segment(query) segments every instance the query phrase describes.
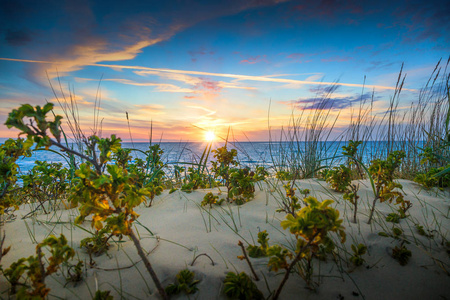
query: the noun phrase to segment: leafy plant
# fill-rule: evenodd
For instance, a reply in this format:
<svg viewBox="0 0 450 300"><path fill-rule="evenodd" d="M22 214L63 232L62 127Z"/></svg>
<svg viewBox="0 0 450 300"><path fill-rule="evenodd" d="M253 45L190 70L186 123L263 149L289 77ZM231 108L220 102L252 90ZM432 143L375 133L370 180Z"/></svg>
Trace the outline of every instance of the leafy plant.
<svg viewBox="0 0 450 300"><path fill-rule="evenodd" d="M15 140L11 139L6 140L4 144L0 145L0 215L4 214L8 208L14 207L18 207L18 201L13 192L19 190L16 185L19 168L16 162L19 158L23 156L27 157L31 156L31 151L30 149L33 144L32 138L25 140L20 138Z"/></svg>
<svg viewBox="0 0 450 300"><path fill-rule="evenodd" d="M113 300L114 298L110 295L110 291L105 291L97 290L94 296L93 300Z"/></svg>
<svg viewBox="0 0 450 300"><path fill-rule="evenodd" d="M349 140L347 146L343 146L342 149L343 149L342 154L347 157L347 165L351 170L354 166L355 167L357 171L360 178L363 178L364 174L361 169L360 166L355 160L360 160L358 156L357 155L358 150L358 146L362 144L364 142L360 141L357 141Z"/></svg>
<svg viewBox="0 0 450 300"><path fill-rule="evenodd" d="M201 206L204 206L209 205L210 207L211 208L213 204L220 205L223 203L224 199L218 200L219 198L219 196L215 196L212 192L208 192L204 197L202 203L201 201Z"/></svg>
<svg viewBox="0 0 450 300"><path fill-rule="evenodd" d="M37 245L36 250L37 255L26 258L21 258L17 261L11 264L9 268L2 271L5 277L11 285L11 293L15 294L18 285L23 285L17 293L17 299L30 299L43 298L47 297L50 289L46 287L45 280L46 277L58 271L62 263L67 262L75 255L75 251L71 247L67 245L67 240L63 234L59 238L52 236L48 237L42 242ZM44 255L41 251L44 247L48 247L51 255L48 259L49 264L46 269L42 259ZM24 283L21 282L22 278L23 282L31 281L31 286L30 288ZM24 279L22 277L26 275Z"/></svg>
<svg viewBox="0 0 450 300"><path fill-rule="evenodd" d="M181 188L182 191L189 193L193 191L194 190L201 188L206 188L208 185L209 180L207 175L196 170L192 167L189 167L188 170L186 177L183 179L183 183L184 183Z"/></svg>
<svg viewBox="0 0 450 300"><path fill-rule="evenodd" d="M400 265L404 266L408 263L409 259L412 255L410 250L409 250L403 245L399 246L401 247L395 246L395 247L392 251L392 257L398 261Z"/></svg>
<svg viewBox="0 0 450 300"><path fill-rule="evenodd" d="M194 280L195 276L195 273L186 269L185 269L181 271L176 275L176 283L170 284L165 289L168 295L175 295L181 293L179 292L183 292L188 295L193 294L198 291L198 289L196 285L201 281L197 280Z"/></svg>
<svg viewBox="0 0 450 300"><path fill-rule="evenodd" d="M351 183L351 172L350 168L349 168L344 165L340 165L339 167L334 167L331 169L327 170L325 177L326 182L330 184L330 185L334 190L339 192L343 192L347 191L348 187Z"/></svg>
<svg viewBox="0 0 450 300"><path fill-rule="evenodd" d="M282 186L285 188L286 196L283 200L281 204L281 208L280 208L275 211L279 212L283 212L295 215L295 212L299 210L301 208L301 204L298 197L294 195L297 189L293 187L294 181L292 183L288 183ZM306 198L309 195L310 191L309 189L299 189L299 194L302 195L302 199Z"/></svg>
<svg viewBox="0 0 450 300"><path fill-rule="evenodd" d="M50 163L43 161L35 161L35 165L28 174L20 176L23 181L22 191L34 201L36 200L40 203L39 207L42 207L45 213L49 213L45 209L44 203L47 201L51 201L52 205L56 205L56 201L67 198L69 186L69 170L60 163Z"/></svg>
<svg viewBox="0 0 450 300"><path fill-rule="evenodd" d="M435 175L439 174L445 170L450 168L450 164L448 164L448 165L437 168L430 168L427 172L423 173L419 173L414 177L414 181L420 184L426 188L428 189L434 187L444 188L450 186L450 173L447 173L441 176L437 176Z"/></svg>
<svg viewBox="0 0 450 300"><path fill-rule="evenodd" d="M108 226L94 232L91 237L83 238L80 243L80 247L86 249L87 252L90 258L90 262L91 266L95 264L93 260L92 256L99 256L106 252L109 248L110 244L108 242L110 238L114 235Z"/></svg>
<svg viewBox="0 0 450 300"><path fill-rule="evenodd" d="M345 193L344 192L343 199L348 201L352 204L354 209L353 214L353 222L356 223L357 223L357 217L356 219L357 214L358 202L359 197L357 193L359 189L359 185L351 184L350 185Z"/></svg>
<svg viewBox="0 0 450 300"><path fill-rule="evenodd" d="M388 154L387 160L383 160L377 159L372 161L370 166L368 170L370 174L374 184L375 190L375 198L373 202L371 211L369 217L368 223L370 224L372 219L375 208L376 201L384 202L387 201L391 203L395 199L397 204L403 203L403 194L395 190L397 188L402 188L401 184L394 182L394 173L396 169L400 166L405 155L404 151L394 151Z"/></svg>
<svg viewBox="0 0 450 300"><path fill-rule="evenodd" d="M250 245L246 248L248 252L250 257L255 258L264 257L268 255L269 244L268 243L269 239L268 238L268 234L266 230L265 230L258 233L258 238L257 240L259 244L259 246L254 245Z"/></svg>
<svg viewBox="0 0 450 300"><path fill-rule="evenodd" d="M389 222L395 223L399 223L399 222L401 218L399 214L395 213L391 213L386 217L386 221Z"/></svg>
<svg viewBox="0 0 450 300"><path fill-rule="evenodd" d="M333 241L329 236L329 232L337 232L341 238L341 242L345 242L345 232L342 224L343 220L339 218L339 212L328 206L334 201L330 200L326 200L319 202L316 198L309 196L304 201L308 204L294 215L288 214L285 220L281 222L282 229L288 229L293 234L297 240L295 255L294 259L289 264L282 282L279 287L276 293L276 297L278 297L282 288L287 280L292 269L300 260L306 259L306 267L301 275L308 285L311 285L311 261L314 254L319 252L321 245L329 251L335 247Z"/></svg>
<svg viewBox="0 0 450 300"><path fill-rule="evenodd" d="M254 184L255 180L254 177L254 173L248 168L236 169L238 168L232 168L230 171L229 180L230 180L228 188L228 198L235 202L239 205L243 204L253 198L255 190Z"/></svg>
<svg viewBox="0 0 450 300"><path fill-rule="evenodd" d="M351 246L352 252L353 250L353 254L350 258L350 261L356 266L361 266L364 262L365 261L362 257L367 251L367 247L363 244L359 243L356 247L353 243Z"/></svg>
<svg viewBox="0 0 450 300"><path fill-rule="evenodd" d="M232 299L237 299L241 300L252 299L256 300L259 299L264 299L262 292L258 289L256 285L246 273L244 272L237 274L233 272L229 272L226 276L224 283L224 292L226 296Z"/></svg>
<svg viewBox="0 0 450 300"><path fill-rule="evenodd" d="M84 265L83 261L79 260L77 264L68 264L67 269L66 284L70 282L77 283L81 281L83 276L83 269Z"/></svg>
<svg viewBox="0 0 450 300"><path fill-rule="evenodd" d="M398 261L402 266L406 265L408 261L411 256L411 251L408 250L405 245L410 243L404 236L404 232L400 228L394 227L392 229L392 233L380 232L379 233L380 236L386 237L390 237L400 242L399 246L395 246L392 251L392 257Z"/></svg>

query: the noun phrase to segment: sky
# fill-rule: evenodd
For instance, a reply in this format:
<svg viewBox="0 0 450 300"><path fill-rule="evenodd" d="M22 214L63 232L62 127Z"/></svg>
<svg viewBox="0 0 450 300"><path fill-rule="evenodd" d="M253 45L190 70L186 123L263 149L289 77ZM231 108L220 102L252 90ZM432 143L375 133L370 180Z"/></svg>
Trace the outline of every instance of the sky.
<svg viewBox="0 0 450 300"><path fill-rule="evenodd" d="M339 114L337 128L347 127L351 110L362 99L368 99L374 92L374 110L383 111L393 93L402 64L405 78L400 107L406 107L418 99L418 95L439 60L447 60L450 53L450 5L448 1L338 1L334 0L302 1L274 0L178 1L85 1L48 1L0 0L0 138L17 137L18 132L3 125L12 109L26 103L43 106L47 101L57 104L54 112L63 114L58 101L75 101L80 123L86 135L96 134L104 136L115 134L125 140L148 141L151 127L153 138L165 141L202 141L206 131L213 131L219 136L225 136L229 127L238 140L264 141L268 139L268 128L275 130L288 125L290 117L317 108L317 99L329 95L333 100L333 107L327 107L332 114Z"/></svg>

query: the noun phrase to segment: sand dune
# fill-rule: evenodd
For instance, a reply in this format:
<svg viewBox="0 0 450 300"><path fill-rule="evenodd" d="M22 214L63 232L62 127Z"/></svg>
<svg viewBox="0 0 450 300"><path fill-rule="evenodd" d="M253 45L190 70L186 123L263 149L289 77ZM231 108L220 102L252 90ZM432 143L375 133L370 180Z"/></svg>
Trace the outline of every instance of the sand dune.
<svg viewBox="0 0 450 300"><path fill-rule="evenodd" d="M298 275L292 274L281 295L281 299L450 299L449 270L450 263L448 245L442 245L443 240L448 241L450 225L450 191L425 191L411 181L401 180L407 199L413 204L408 217L395 226L401 228L410 243L407 247L413 254L406 266L402 266L390 256L392 248L400 243L392 238L377 235L381 231L390 231L394 224L385 221L385 216L396 209L393 205L378 202L374 222L370 225L366 224L373 197L368 181L360 181L360 201L357 224L352 223L352 208L342 197L340 193L333 192L325 182L313 179L297 181L297 187L310 189L319 200L328 199L335 200L334 206L341 212L348 239L343 245L338 242L335 256L329 255L327 262L314 260L314 280L319 284L315 292L305 288L306 284ZM230 271L251 274L247 263L236 258L243 253L237 244L241 240L246 245L255 243L259 231L268 230L270 244L293 245L294 237L279 225L286 215L276 211L280 197L276 190L282 187L280 181L275 187L264 184L258 185L254 200L240 206L234 204L201 208L200 203L207 192L220 193L219 189L199 190L189 194L177 191L169 195L167 191L156 198L151 208L142 206L136 211L141 215L135 225L144 249L151 252L148 257L164 286L173 282L178 271L186 268L195 272L199 290L189 299L226 299L222 292L225 275ZM158 294L131 241L126 237L121 241L113 242L107 254L95 257L95 267L87 267L82 282L65 284L65 279L61 272L46 280L51 289L50 298L61 297L65 299L91 299L96 289L110 290L115 299L120 299L120 294L126 299L160 299ZM4 225L3 229L6 235L5 246L11 245L11 251L1 261L5 269L19 258L35 254L36 241L40 242L50 234L64 234L77 253L76 257L89 264L89 256L79 246L81 240L90 235L72 224L78 213L77 209L55 211L47 215L39 214L32 218L20 219L30 211L30 205L25 205L15 212L17 219ZM267 266L268 258L250 258L257 273L263 279L255 283L267 298L277 287L284 272L270 272ZM368 248L363 266L355 267L348 261L351 253L350 244L364 243ZM433 238L419 235L414 223L420 224L432 234ZM2 275L0 279L2 297L7 299L8 283ZM82 226L91 231L90 222L85 222ZM193 258L202 253L208 254L199 256L192 267ZM188 297L182 294L172 298L183 299Z"/></svg>

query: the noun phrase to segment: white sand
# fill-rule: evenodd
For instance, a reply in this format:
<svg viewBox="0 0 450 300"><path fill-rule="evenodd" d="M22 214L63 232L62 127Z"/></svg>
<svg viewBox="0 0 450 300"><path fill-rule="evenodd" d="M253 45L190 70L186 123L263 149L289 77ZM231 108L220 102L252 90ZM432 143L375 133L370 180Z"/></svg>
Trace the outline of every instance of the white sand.
<svg viewBox="0 0 450 300"><path fill-rule="evenodd" d="M347 234L347 242L338 249L339 256L348 261L351 243L365 243L368 248L364 265L357 268L345 261L334 262L331 256L326 262L314 260L315 281L320 283L316 291L308 290L304 281L296 274L292 274L281 295L282 299L450 299L450 259L445 247L441 243L444 237L449 240L450 219L449 191L436 193L422 190L412 182L401 180L407 199L413 203L409 217L395 225L402 228L411 244L405 246L413 252L407 266L402 266L390 256L391 249L400 243L390 238L380 237L378 233L392 228L393 224L385 222L384 217L395 208L387 203L377 203L377 212L372 226L367 224L369 207L374 197L367 181L360 182L360 200L357 225L351 222L353 213L349 203L341 199L343 194L332 192L324 181L309 180L296 182L302 188L309 188L318 199L334 199L336 208L341 212ZM204 195L211 190L201 190L188 194L178 191L169 195L166 191L155 199L153 206L149 208L143 206L138 209L140 223L153 232L154 236L141 226L135 224L145 250L154 250L148 257L164 286L173 282L177 272L187 267L196 274L196 278L200 280L199 289L190 299L224 299L222 282L227 272L234 271L245 272L251 276L247 263L236 258L243 253L237 245L239 240L253 244L259 231L266 230L269 234L269 244L279 243L285 245L292 245L293 237L279 226L285 214L275 212L278 207L276 192L272 193L266 185L259 185L255 199L239 207L235 205L214 206L209 216L209 208L199 208ZM126 299L156 299L160 298L149 275L140 261L133 243L126 236L120 244L112 243L107 255L94 257L96 268L87 268L83 282L76 284L70 283L64 288L65 280L61 272L46 281L51 290L50 295L69 299L91 299L96 289L111 290L115 299L120 299L120 293ZM50 234L64 234L77 253L78 258L88 263L88 255L79 246L81 239L88 237L88 233L72 225L70 221L77 217L77 209L58 211L49 215L39 214L35 218L21 219L30 209L28 205L15 212L17 219L4 225L2 229L6 234L5 246L11 245L11 251L1 260L4 269L19 258L36 254L32 235L39 242ZM268 258L251 259L258 275L266 278L271 291L276 289L284 273L269 272L267 265ZM426 229L433 230L434 238L420 237L413 223L418 223ZM0 275L1 297L7 299L8 282ZM257 284L265 296L270 295L263 278ZM203 253L209 254L215 265L205 256L200 256L193 266L189 266L195 256ZM172 298L179 299L187 298L184 294ZM90 230L90 222L85 222L84 227ZM129 268L134 262L139 262L133 267Z"/></svg>

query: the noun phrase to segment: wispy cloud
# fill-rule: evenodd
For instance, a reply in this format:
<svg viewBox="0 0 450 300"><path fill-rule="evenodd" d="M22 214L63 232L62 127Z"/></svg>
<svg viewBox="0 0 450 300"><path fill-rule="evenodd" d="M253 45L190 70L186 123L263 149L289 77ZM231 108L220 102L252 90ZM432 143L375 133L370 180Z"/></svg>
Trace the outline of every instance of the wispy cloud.
<svg viewBox="0 0 450 300"><path fill-rule="evenodd" d="M267 56L265 55L258 55L254 56L249 56L245 58L240 61L241 64L254 64L262 62L268 63Z"/></svg>
<svg viewBox="0 0 450 300"><path fill-rule="evenodd" d="M356 103L367 100L372 98L372 93L365 93L365 94L357 96L336 97L326 98L322 97L302 98L296 100L288 101L280 101L280 103L290 106L294 106L296 109L303 110L340 110L345 109L350 107Z"/></svg>
<svg viewBox="0 0 450 300"><path fill-rule="evenodd" d="M287 84L285 83L300 84L323 85L327 86L335 84L340 86L355 87L364 87L377 90L395 90L396 88L392 86L386 86L378 85L346 83L340 82L336 83L332 82L324 82L289 79L285 78L277 78L266 76L257 76L236 74L224 73L218 73L198 71L181 70L162 68L154 68L139 66L132 66L112 64L98 64L100 63L92 64L91 63L87 66L104 67L114 69L125 69L145 71L149 74L156 72L160 72L169 74L184 75L213 76L212 77L230 78L249 81L270 82ZM0 58L2 60L25 62L34 63L48 64L50 63L57 64L57 62L42 61L22 59ZM417 90L405 88L402 90L415 91ZM144 72L140 72L140 74L144 74Z"/></svg>

